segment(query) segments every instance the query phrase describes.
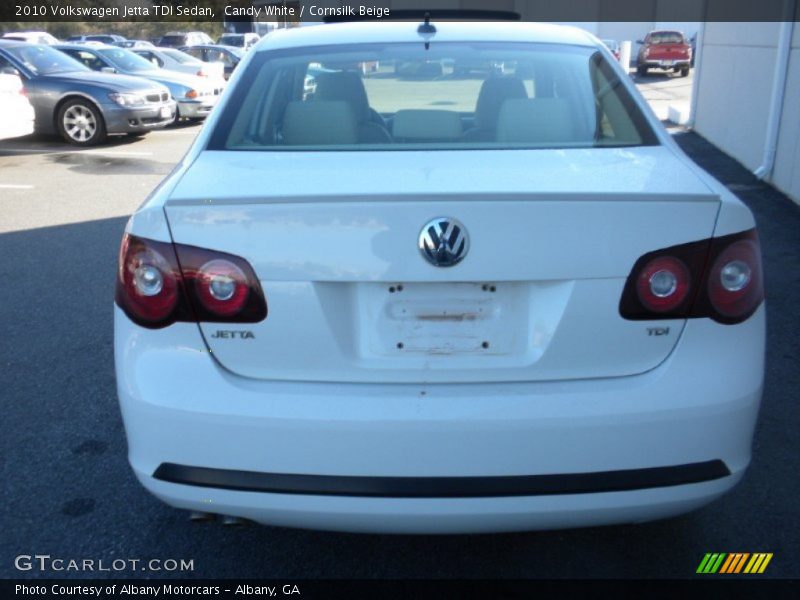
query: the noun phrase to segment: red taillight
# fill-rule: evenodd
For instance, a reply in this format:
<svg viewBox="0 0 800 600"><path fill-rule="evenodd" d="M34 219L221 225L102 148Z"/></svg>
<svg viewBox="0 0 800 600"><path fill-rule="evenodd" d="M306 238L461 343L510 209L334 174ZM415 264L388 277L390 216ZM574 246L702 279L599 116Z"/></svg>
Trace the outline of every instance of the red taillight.
<svg viewBox="0 0 800 600"><path fill-rule="evenodd" d="M639 299L645 307L657 313L663 313L675 310L686 300L690 287L690 274L685 264L679 259L669 256L664 256L652 260L643 268L638 277L636 286Z"/></svg>
<svg viewBox="0 0 800 600"><path fill-rule="evenodd" d="M258 322L267 317L267 304L259 282L250 264L243 258L229 254L181 244L174 244L185 283L185 287L197 320L212 322Z"/></svg>
<svg viewBox="0 0 800 600"><path fill-rule="evenodd" d="M240 312L247 302L249 291L247 277L241 269L231 262L217 259L208 262L199 269L195 278L195 287L199 299L205 308L213 313L223 316L229 316Z"/></svg>
<svg viewBox="0 0 800 600"><path fill-rule="evenodd" d="M174 312L178 309L180 296L179 285L180 277L171 245L157 242L149 242L127 235L123 239L120 251L116 298L119 305L135 321L146 326L157 326L166 321L171 321Z"/></svg>
<svg viewBox="0 0 800 600"><path fill-rule="evenodd" d="M206 77L208 76L206 72L205 73L203 69L200 69L197 73L196 75L202 77Z"/></svg>
<svg viewBox="0 0 800 600"><path fill-rule="evenodd" d="M267 306L259 283L250 265L240 257L190 246L153 241L126 234L121 244L115 301L134 322L149 328L162 328L176 321L255 322L263 320L267 314Z"/></svg>
<svg viewBox="0 0 800 600"><path fill-rule="evenodd" d="M719 314L728 319L735 319L752 313L763 297L763 288L761 270L760 252L756 241L749 239L743 239L730 244L716 258L709 273L708 282L708 296L710 303Z"/></svg>
<svg viewBox="0 0 800 600"><path fill-rule="evenodd" d="M620 315L627 319L642 320L677 318L711 318L721 323L731 324L743 321L753 314L764 298L760 252L756 230L749 230L741 233L684 244L649 253L637 261L627 280L620 303Z"/></svg>

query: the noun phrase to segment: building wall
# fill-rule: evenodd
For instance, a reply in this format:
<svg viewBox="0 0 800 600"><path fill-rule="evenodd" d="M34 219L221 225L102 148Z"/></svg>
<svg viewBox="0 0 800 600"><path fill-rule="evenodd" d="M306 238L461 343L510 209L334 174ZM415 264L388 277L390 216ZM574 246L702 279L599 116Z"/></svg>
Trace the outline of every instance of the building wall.
<svg viewBox="0 0 800 600"><path fill-rule="evenodd" d="M792 46L789 62L787 82L782 114L775 167L773 173L772 182L796 201L800 202L800 25L795 24Z"/></svg>
<svg viewBox="0 0 800 600"><path fill-rule="evenodd" d="M780 23L725 23L711 22L706 24L700 69L699 85L694 128L704 137L753 171L762 164L771 99ZM771 181L788 195L800 202L800 75L800 34L795 27L778 144L778 151Z"/></svg>

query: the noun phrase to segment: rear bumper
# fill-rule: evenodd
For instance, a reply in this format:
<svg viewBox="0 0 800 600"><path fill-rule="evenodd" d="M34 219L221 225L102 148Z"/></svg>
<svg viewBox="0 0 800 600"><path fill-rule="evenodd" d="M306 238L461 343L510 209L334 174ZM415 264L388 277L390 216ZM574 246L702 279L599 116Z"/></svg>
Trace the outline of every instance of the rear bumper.
<svg viewBox="0 0 800 600"><path fill-rule="evenodd" d="M34 133L34 117L32 109L19 114L15 114L13 119L6 119L0 122L0 140L26 136Z"/></svg>
<svg viewBox="0 0 800 600"><path fill-rule="evenodd" d="M200 100L178 100L178 108L179 116L183 118L205 118L210 114L217 102L219 96L215 96Z"/></svg>
<svg viewBox="0 0 800 600"><path fill-rule="evenodd" d="M626 491L706 482L726 477L732 474L720 459L701 463L616 471L519 476L467 477L401 477L304 475L231 470L162 463L152 476L157 480L186 485L227 490L289 494L371 497L412 498L466 498L559 495Z"/></svg>
<svg viewBox="0 0 800 600"><path fill-rule="evenodd" d="M665 60L657 59L648 59L639 63L639 66L650 68L673 69L690 68L690 59L663 59Z"/></svg>
<svg viewBox="0 0 800 600"><path fill-rule="evenodd" d="M673 354L655 370L633 377L550 383L399 385L264 382L239 377L221 369L205 349L196 325L181 323L156 331L142 330L115 308L115 345L118 389L129 445L129 459L140 482L159 498L176 507L235 515L275 525L358 531L421 532L468 532L542 529L643 521L679 514L706 504L736 485L746 469L761 395L765 323L763 306L745 324L727 327L705 320L690 320Z"/></svg>
<svg viewBox="0 0 800 600"><path fill-rule="evenodd" d="M536 496L413 498L306 495L235 491L187 486L161 481L137 472L138 479L155 496L174 507L237 516L270 525L325 530L363 532L440 534L501 532L558 529L643 522L679 515L702 507L725 493L741 479L743 472L709 482L663 488L651 488L624 492Z"/></svg>
<svg viewBox="0 0 800 600"><path fill-rule="evenodd" d="M103 113L108 133L131 133L162 128L171 123L175 117L176 103L171 100L162 104L141 108L120 106L112 104L102 105ZM169 116L162 115L162 109L169 110Z"/></svg>

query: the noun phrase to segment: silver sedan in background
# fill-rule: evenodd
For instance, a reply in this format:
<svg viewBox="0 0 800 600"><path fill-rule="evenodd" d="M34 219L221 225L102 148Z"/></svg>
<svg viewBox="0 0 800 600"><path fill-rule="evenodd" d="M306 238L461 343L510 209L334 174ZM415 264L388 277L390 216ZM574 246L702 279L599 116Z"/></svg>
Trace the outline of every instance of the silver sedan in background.
<svg viewBox="0 0 800 600"><path fill-rule="evenodd" d="M129 75L144 78L167 87L172 97L177 103L176 121L181 118L202 119L208 115L216 104L223 88L223 80L213 82L204 77L170 71L160 68L132 51L108 45L60 44L54 47L77 60L91 70Z"/></svg>
<svg viewBox="0 0 800 600"><path fill-rule="evenodd" d="M130 50L156 66L164 69L208 78L212 80L224 80L224 66L222 62L205 62L175 48L135 47Z"/></svg>

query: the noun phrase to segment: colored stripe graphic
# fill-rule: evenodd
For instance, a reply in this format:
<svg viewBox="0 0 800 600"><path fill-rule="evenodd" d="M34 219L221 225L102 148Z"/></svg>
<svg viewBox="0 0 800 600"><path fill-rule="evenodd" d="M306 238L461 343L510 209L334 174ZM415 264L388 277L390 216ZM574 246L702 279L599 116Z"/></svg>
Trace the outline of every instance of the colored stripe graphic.
<svg viewBox="0 0 800 600"><path fill-rule="evenodd" d="M712 574L717 572L726 556L726 553L707 553L701 562L696 572L706 574Z"/></svg>
<svg viewBox="0 0 800 600"><path fill-rule="evenodd" d="M739 573L743 567L747 558L751 555L748 553L733 553L728 555L728 558L722 568L719 572L725 574Z"/></svg>
<svg viewBox="0 0 800 600"><path fill-rule="evenodd" d="M762 563L758 572L760 574L764 572L767 566L771 560L773 556L773 553L767 553L763 562Z"/></svg>
<svg viewBox="0 0 800 600"><path fill-rule="evenodd" d="M713 573L717 573L722 563L726 556L726 554L724 553L720 553L716 561L712 566L710 571L708 572Z"/></svg>
<svg viewBox="0 0 800 600"><path fill-rule="evenodd" d="M706 573L705 569L710 559L711 555L712 554L706 553L703 559L698 567L696 571L696 573Z"/></svg>
<svg viewBox="0 0 800 600"><path fill-rule="evenodd" d="M738 557L738 554L729 554L727 558L720 569L720 573L727 573L731 567Z"/></svg>
<svg viewBox="0 0 800 600"><path fill-rule="evenodd" d="M743 553L735 568L732 572L736 573L740 573L745 564L745 563L750 555L749 553Z"/></svg>
<svg viewBox="0 0 800 600"><path fill-rule="evenodd" d="M751 559L744 571L745 573L758 574L764 573L766 567L773 557L773 553L754 553Z"/></svg>
<svg viewBox="0 0 800 600"><path fill-rule="evenodd" d="M749 574L762 574L773 557L773 553L706 553L696 571L699 574L738 574L742 573Z"/></svg>

